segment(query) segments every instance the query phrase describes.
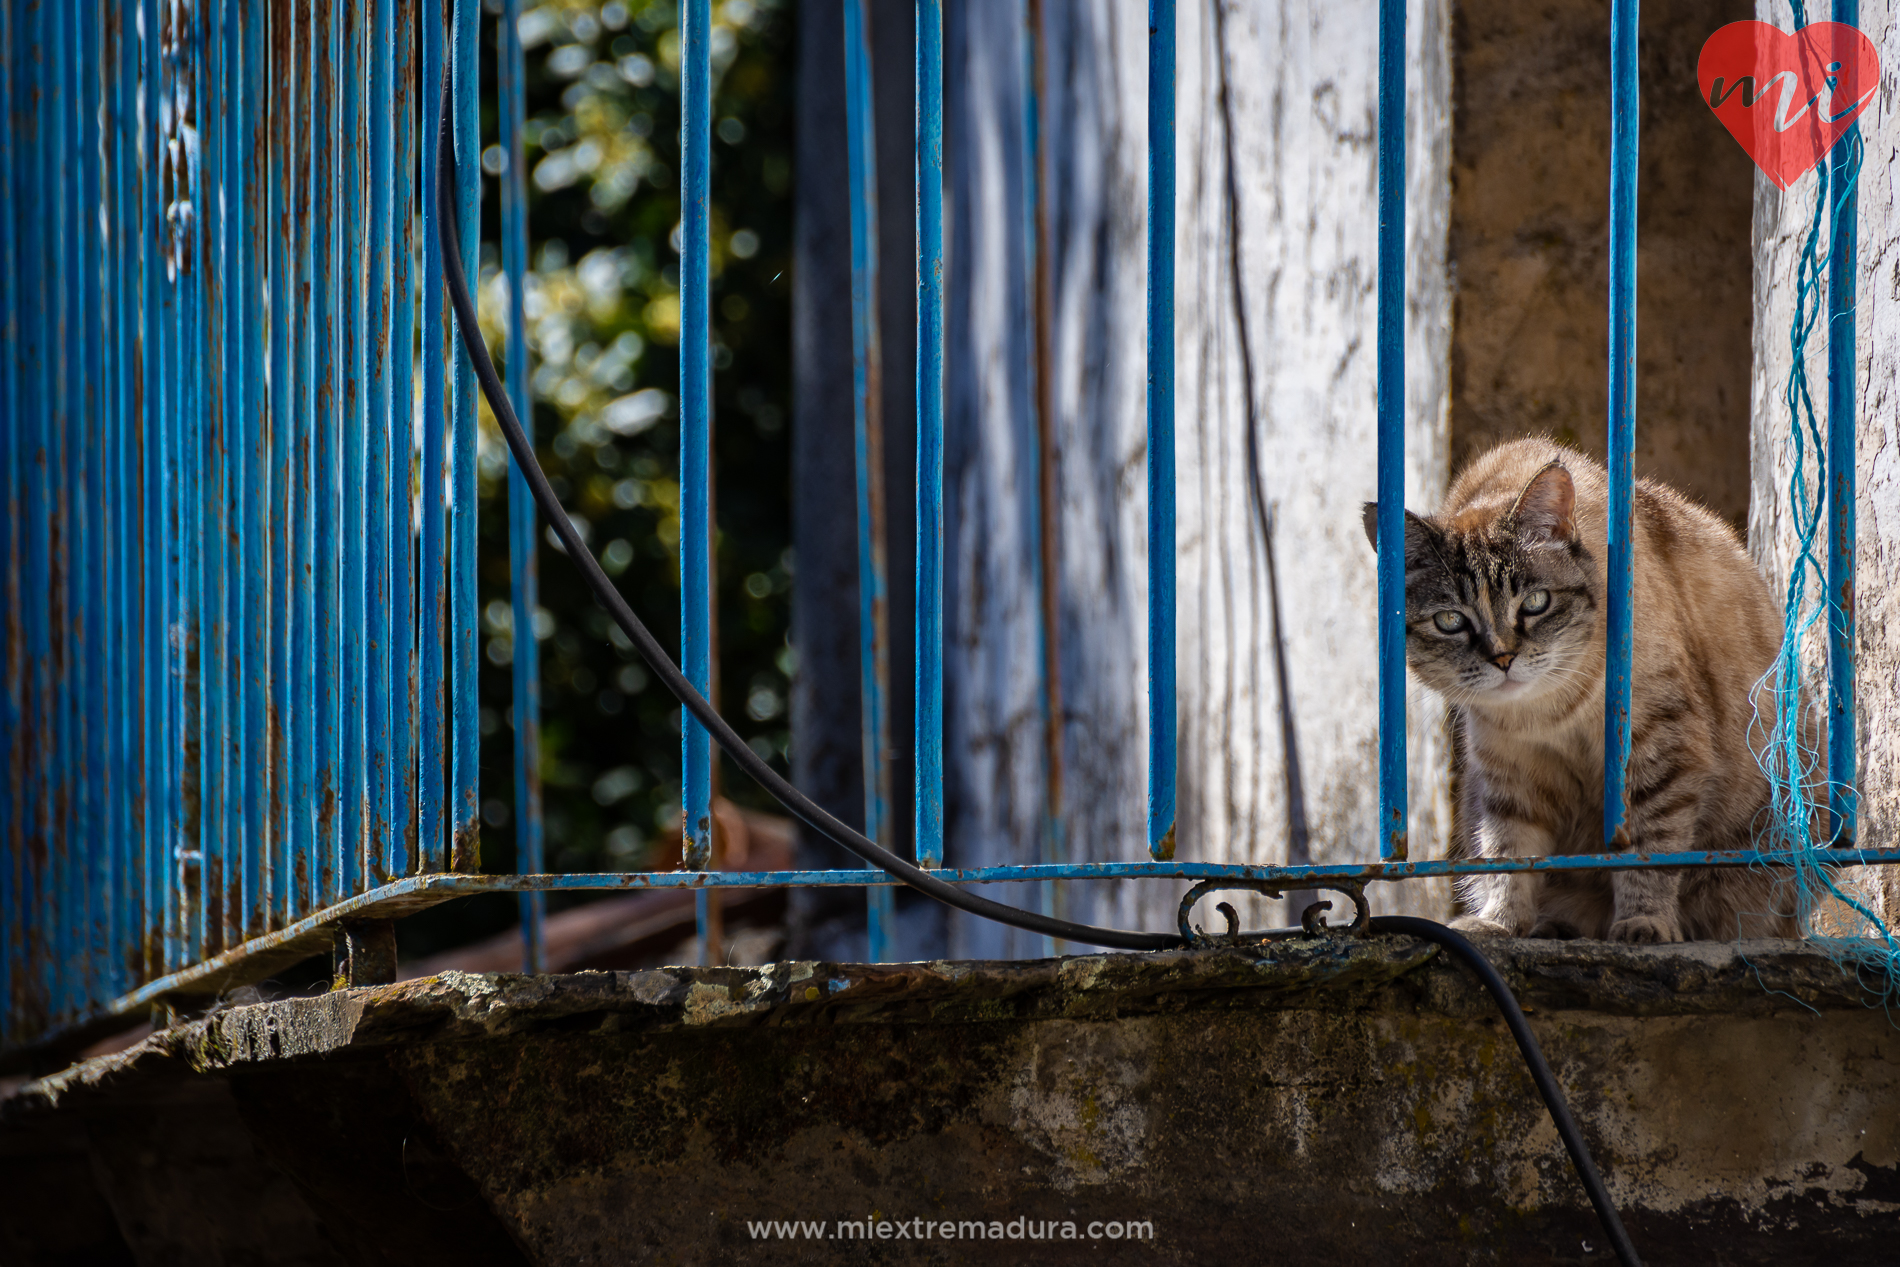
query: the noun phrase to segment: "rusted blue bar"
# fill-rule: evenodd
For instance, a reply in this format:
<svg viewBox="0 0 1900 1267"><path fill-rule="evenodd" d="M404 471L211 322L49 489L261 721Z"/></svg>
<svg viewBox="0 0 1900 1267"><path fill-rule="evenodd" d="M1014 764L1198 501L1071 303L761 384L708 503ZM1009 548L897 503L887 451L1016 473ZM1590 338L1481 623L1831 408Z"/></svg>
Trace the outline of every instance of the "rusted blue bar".
<svg viewBox="0 0 1900 1267"><path fill-rule="evenodd" d="M227 89L230 55L228 4L214 0L198 8L203 54L199 81L203 168L199 214L204 244L199 275L202 279L203 411L192 419L195 449L202 473L199 509L203 530L197 537L202 583L201 637L194 665L201 694L199 764L203 791L200 829L203 955L224 950L229 927L227 881L241 864L231 827L229 637L231 584L229 553L233 492L231 440L234 423L229 352L232 334L230 315L229 170L230 97Z"/></svg>
<svg viewBox="0 0 1900 1267"><path fill-rule="evenodd" d="M477 679L479 668L476 624L477 592L476 388L472 364L460 340L454 344L451 431L450 609L448 622L452 652L451 770L449 795L452 867L459 871L479 870ZM464 269L469 277L476 277L480 242L479 0L454 0L453 68L456 110L453 133L458 181L457 210Z"/></svg>
<svg viewBox="0 0 1900 1267"><path fill-rule="evenodd" d="M434 189L442 131L440 115L447 64L446 26L451 0L421 0L422 111L420 209L422 223L419 378L421 383L423 444L420 459L419 691L421 700L419 870L436 872L448 868L447 828L444 815L449 757L447 647L449 552L446 498L448 482L448 376L453 328L441 272L441 229Z"/></svg>
<svg viewBox="0 0 1900 1267"><path fill-rule="evenodd" d="M1047 211L1042 120L1046 50L1041 0L1023 0L1023 149L1025 270L1030 282L1031 339L1028 362L1033 433L1023 446L1030 463L1025 482L1033 491L1033 511L1023 517L1031 536L1030 558L1033 586L1040 600L1037 606L1038 710L1042 733L1043 800L1038 852L1041 863L1060 863L1064 858L1062 704L1059 646L1059 597L1057 455L1051 362L1053 284ZM1038 910L1053 917L1058 909L1057 887L1053 882L1037 886ZM1042 937L1043 956L1053 957L1062 951L1057 938Z"/></svg>
<svg viewBox="0 0 1900 1267"><path fill-rule="evenodd" d="M344 0L339 5L342 40L339 152L339 284L342 355L339 413L341 472L339 483L338 578L341 604L339 714L339 890L346 895L361 890L364 880L367 739L365 684L367 654L366 603L366 460L368 347L366 338L365 229L367 118L363 98L363 70L367 55L367 4L359 0Z"/></svg>
<svg viewBox="0 0 1900 1267"><path fill-rule="evenodd" d="M92 615L88 567L92 526L86 500L86 469L91 436L89 369L94 347L86 345L91 298L88 244L96 232L86 200L89 161L86 111L89 101L83 11L75 5L67 11L63 39L63 96L61 126L70 151L62 156L65 214L60 332L63 409L60 426L60 520L56 563L60 576L60 637L62 808L57 852L64 864L65 907L60 913L68 959L63 971L62 1015L77 1016L83 1009L94 977L90 932L96 895L94 827L90 813L93 797L88 763L95 722L86 714L90 704L89 655Z"/></svg>
<svg viewBox="0 0 1900 1267"><path fill-rule="evenodd" d="M1861 134L1858 120L1833 146L1827 175L1831 208L1828 297L1828 524L1829 663L1828 722L1829 840L1849 844L1857 835L1857 748L1855 692L1856 559L1857 519L1856 496L1856 297L1858 262L1857 191ZM1833 0L1832 21L1858 29L1859 0Z"/></svg>
<svg viewBox="0 0 1900 1267"><path fill-rule="evenodd" d="M0 407L14 424L0 430L0 605L4 605L4 617L0 617L0 926L0 983L14 983L22 921L19 870L26 854L18 816L21 798L16 779L15 748L21 733L18 666L22 649L18 643L20 614L17 552L19 496L19 440L24 429L19 388L21 341L21 297L16 269L17 231L14 217L0 215ZM22 117L15 96L17 74L13 63L21 51L16 5L0 5L0 108L10 125L0 129L0 194L16 206L21 186L14 167L19 157L15 134ZM19 1001L9 995L0 1011L0 1044L12 1043L17 1028L16 1011Z"/></svg>
<svg viewBox="0 0 1900 1267"><path fill-rule="evenodd" d="M112 957L116 993L123 993L142 978L139 953L142 859L137 780L139 743L139 622L140 612L139 451L133 434L137 412L137 333L139 326L137 231L131 219L137 210L137 137L133 109L139 90L137 39L130 6L106 6L106 64L110 78L110 183L108 214L112 220L112 243L106 264L112 317L112 530L110 564L114 650L112 657L112 818L105 829L112 834L116 864ZM0 832L6 831L6 815L0 812Z"/></svg>
<svg viewBox="0 0 1900 1267"><path fill-rule="evenodd" d="M25 827L22 844L26 854L23 906L28 915L23 962L36 1011L47 1012L53 999L53 978L45 958L52 949L49 927L32 916L49 908L54 895L50 863L51 773L46 744L50 728L48 662L50 648L46 608L38 602L23 607L27 661L22 742L19 751ZM54 407L50 338L54 309L48 256L53 247L51 226L39 217L28 217L21 259L23 285L28 292L25 371L28 410L21 456L23 498L22 567L27 595L49 593L49 499L46 484L49 415ZM49 75L43 54L50 44L51 9L43 5L29 13L30 39L39 55L28 60L22 106L29 149L21 186L23 195L45 199L50 173L49 147L54 144Z"/></svg>
<svg viewBox="0 0 1900 1267"><path fill-rule="evenodd" d="M142 591L141 809L144 867L141 971L154 976L169 970L167 954L172 877L167 729L169 713L169 521L165 455L168 449L166 352L161 334L166 290L162 253L163 205L159 194L165 157L160 145L158 99L162 84L157 0L138 0L137 16L139 97L144 108L137 113L139 196L135 217L140 285L140 407L138 420L144 537Z"/></svg>
<svg viewBox="0 0 1900 1267"><path fill-rule="evenodd" d="M1147 269L1148 622L1149 773L1147 838L1152 858L1171 859L1175 850L1177 735L1176 686L1176 560L1174 384L1175 107L1176 21L1174 0L1149 0L1147 117L1148 129Z"/></svg>
<svg viewBox="0 0 1900 1267"><path fill-rule="evenodd" d="M711 0L681 0L682 188L680 271L680 497L681 667L701 694L711 695L713 621L711 493L710 264ZM712 752L710 736L698 721L682 713L683 848L687 867L708 866L712 844L711 794ZM706 930L701 919L701 945L706 945Z"/></svg>
<svg viewBox="0 0 1900 1267"><path fill-rule="evenodd" d="M397 545L392 535L395 452L392 447L392 352L399 335L394 324L394 279L392 268L395 115L393 105L394 18L392 0L375 0L367 43L365 112L368 122L367 182L370 211L364 247L365 283L364 322L368 384L365 428L364 627L360 635L365 651L363 682L365 749L363 832L365 841L363 875L372 886L392 879L391 682L395 639L408 624L392 610L391 573Z"/></svg>
<svg viewBox="0 0 1900 1267"><path fill-rule="evenodd" d="M139 454L140 265L138 256L139 156L136 108L139 84L136 15L130 5L108 6L107 27L112 84L111 123L111 220L112 350L114 394L112 584L115 591L114 817L111 825L118 861L113 949L118 994L144 978L141 950L143 923L143 838L139 788L143 661L141 560L144 550L139 498L143 485Z"/></svg>
<svg viewBox="0 0 1900 1267"><path fill-rule="evenodd" d="M1380 859L1397 860L1408 856L1408 831L1403 500L1404 496L1406 277L1405 222L1406 0L1381 0L1379 26L1377 423L1378 609L1379 815L1377 837Z"/></svg>
<svg viewBox="0 0 1900 1267"><path fill-rule="evenodd" d="M207 787L204 770L206 685L203 662L209 608L205 542L211 484L205 448L213 386L205 370L210 353L208 276L212 240L206 231L211 185L206 182L205 124L210 108L207 87L208 18L201 5L180 5L176 10L179 88L174 103L182 153L181 177L175 203L181 319L178 366L181 389L178 434L180 544L179 725L182 777L178 790L183 856L189 874L184 895L185 934L182 949L188 963L205 958L216 914L207 851Z"/></svg>
<svg viewBox="0 0 1900 1267"><path fill-rule="evenodd" d="M105 250L109 228L102 215L105 87L108 68L103 55L103 12L99 0L91 0L77 12L81 184L79 224L84 268L81 284L81 434L86 437L80 456L79 543L76 578L84 678L77 712L83 723L79 844L86 854L84 884L87 896L85 1008L89 1009L111 995L112 924L118 878L108 814L113 789L109 742L115 716L109 702L107 647L114 594L107 582L110 512L106 492L113 430L111 382L106 353L106 316L110 306Z"/></svg>
<svg viewBox="0 0 1900 1267"><path fill-rule="evenodd" d="M72 843L73 779L71 683L72 619L70 584L70 428L74 422L68 324L73 318L75 204L70 149L74 145L70 10L62 10L56 17L48 48L50 77L49 126L59 149L51 159L52 179L47 189L53 218L53 267L48 281L53 326L48 386L53 411L44 454L48 528L49 622L48 711L52 727L46 739L51 799L48 807L47 854L53 906L48 914L54 952L59 957L51 972L50 1006L56 1018L69 1015L75 957L73 917L82 899Z"/></svg>
<svg viewBox="0 0 1900 1267"><path fill-rule="evenodd" d="M265 671L268 687L258 702L264 730L260 741L269 775L258 847L267 854L261 897L266 928L288 925L292 875L290 837L293 697L289 689L292 576L293 468L295 389L292 369L296 328L290 311L296 248L290 225L294 186L292 111L272 100L261 116L267 150L267 195L263 224L270 321L266 337L269 388L257 427L265 457L260 479L266 518L263 538ZM268 0L267 60L260 70L284 101L298 101L299 69L291 0Z"/></svg>
<svg viewBox="0 0 1900 1267"><path fill-rule="evenodd" d="M75 970L80 966L75 927L84 896L73 832L77 775L74 747L71 509L72 430L77 424L75 394L77 251L78 210L74 167L77 144L73 12L69 6L57 14L48 50L51 70L50 125L58 147L49 160L54 173L48 187L54 224L53 271L50 280L54 324L50 367L53 411L46 449L50 624L49 707L53 730L48 734L51 792L47 841L54 905L48 913L53 938L52 1011L59 1018L72 1014Z"/></svg>
<svg viewBox="0 0 1900 1267"><path fill-rule="evenodd" d="M118 465L122 426L120 323L121 280L118 247L119 196L124 186L117 169L118 70L116 20L103 0L91 0L88 18L93 24L95 112L95 206L96 274L94 284L95 409L94 487L90 499L96 519L93 581L98 625L93 705L99 730L93 778L97 781L96 825L102 862L96 992L89 1001L96 1004L126 988L119 956L127 860L120 811L123 771L120 743L124 701L121 685L123 642L120 524L120 492L126 485ZM0 850L5 848L4 829L0 827Z"/></svg>
<svg viewBox="0 0 1900 1267"><path fill-rule="evenodd" d="M415 409L417 400L414 332L417 323L415 198L418 158L417 30L419 15L417 0L396 0L395 48L392 112L397 121L394 159L394 230L397 246L393 261L395 309L391 325L391 401L393 498L391 579L392 661L392 814L396 820L391 833L389 869L391 876L407 875L419 869L418 758L421 736L416 567L416 483L419 473Z"/></svg>
<svg viewBox="0 0 1900 1267"><path fill-rule="evenodd" d="M533 619L538 602L537 517L528 486L518 465L510 460L508 488L509 550L512 612L512 671L514 814L517 871L544 871L540 745L540 696L538 642ZM519 36L520 0L504 0L498 28L498 111L504 161L500 192L502 264L507 286L506 383L512 407L531 441L533 436L524 295L528 266L528 206L525 185L525 63ZM518 904L526 972L541 972L545 963L544 895L523 893Z"/></svg>
<svg viewBox="0 0 1900 1267"><path fill-rule="evenodd" d="M343 440L346 426L342 390L348 364L340 334L345 312L341 273L343 207L339 185L346 143L341 85L343 54L342 8L349 0L315 0L313 7L313 202L307 230L315 238L313 320L315 333L312 490L316 620L316 734L314 803L316 815L317 899L322 906L335 903L344 893L342 814L344 722L343 643L347 635L341 567Z"/></svg>
<svg viewBox="0 0 1900 1267"><path fill-rule="evenodd" d="M234 239L238 244L238 287L235 308L239 346L237 388L240 393L234 447L243 453L241 553L237 569L243 588L241 662L242 733L235 777L244 797L242 836L246 858L240 898L241 937L255 937L267 931L275 858L268 827L268 811L278 775L267 722L272 679L271 600L273 579L269 507L272 432L266 391L268 319L264 288L270 280L271 247L270 88L266 0L236 0L240 64L234 82L233 170L239 173L240 190L232 200L242 220Z"/></svg>
<svg viewBox="0 0 1900 1267"><path fill-rule="evenodd" d="M917 264L916 429L917 438L915 570L914 797L913 810L915 858L920 866L939 867L943 859L943 438L944 420L943 91L942 0L915 0L915 120Z"/></svg>
<svg viewBox="0 0 1900 1267"><path fill-rule="evenodd" d="M1608 479L1604 798L1603 829L1605 843L1615 843L1623 833L1630 734L1633 545L1631 536L1636 385L1637 258L1636 254L1639 128L1639 0L1611 0L1611 91L1612 97L1609 250L1609 394L1607 459Z"/></svg>
<svg viewBox="0 0 1900 1267"><path fill-rule="evenodd" d="M869 37L869 0L843 0L848 172L851 242L851 279L858 558L860 674L865 831L874 840L888 844L892 839L889 739L886 701L889 687L888 597L883 486L882 379L878 308L878 220L874 115ZM886 960L895 925L893 894L878 887L867 894L867 957L874 962Z"/></svg>
<svg viewBox="0 0 1900 1267"><path fill-rule="evenodd" d="M295 110L286 111L285 131L291 142L287 158L295 181L281 232L293 254L294 282L284 318L295 338L290 374L291 439L288 452L290 496L285 503L291 516L289 566L290 659L289 770L287 798L290 914L300 918L323 903L318 833L318 703L316 549L316 419L320 385L317 372L319 219L318 146L306 112L317 100L317 79L322 60L319 43L327 40L327 26L318 22L313 6L286 0L287 16L294 15Z"/></svg>

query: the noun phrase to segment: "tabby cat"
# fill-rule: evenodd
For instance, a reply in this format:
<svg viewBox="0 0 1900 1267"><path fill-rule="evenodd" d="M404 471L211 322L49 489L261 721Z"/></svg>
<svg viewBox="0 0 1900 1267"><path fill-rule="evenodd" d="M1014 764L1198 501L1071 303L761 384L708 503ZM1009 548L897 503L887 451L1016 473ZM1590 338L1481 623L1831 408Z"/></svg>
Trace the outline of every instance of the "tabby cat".
<svg viewBox="0 0 1900 1267"><path fill-rule="evenodd" d="M1595 460L1545 439L1509 442L1482 455L1457 479L1436 516L1405 515L1407 659L1417 677L1448 700L1464 743L1463 810L1471 851L1485 858L1602 852L1607 476ZM1751 691L1778 651L1781 620L1767 587L1730 528L1714 514L1661 483L1639 479L1634 488L1632 738L1623 847L1648 852L1747 849L1770 792L1751 747ZM1456 922L1465 931L1537 937L1579 936L1642 943L1744 936L1795 936L1790 902L1767 877L1739 870L1651 871L1468 877L1462 892L1472 914ZM1364 525L1376 548L1376 504L1366 505Z"/></svg>

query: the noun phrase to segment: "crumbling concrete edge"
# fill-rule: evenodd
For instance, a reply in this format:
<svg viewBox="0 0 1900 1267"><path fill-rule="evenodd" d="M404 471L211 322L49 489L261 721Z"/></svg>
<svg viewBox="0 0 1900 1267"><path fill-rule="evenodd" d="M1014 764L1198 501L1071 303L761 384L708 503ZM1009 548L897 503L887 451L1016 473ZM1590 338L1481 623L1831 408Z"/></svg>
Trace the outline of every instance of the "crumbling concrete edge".
<svg viewBox="0 0 1900 1267"><path fill-rule="evenodd" d="M875 1023L936 1025L1053 1018L1092 1020L1193 1009L1357 1008L1393 1002L1382 994L1402 990L1419 1010L1460 1017L1492 1012L1495 1007L1467 971L1426 943L1403 937L1359 938L1332 935L1213 950L1079 956L1037 961L846 964L796 961L751 968L670 968L541 976L458 973L225 1009L158 1033L120 1053L87 1061L23 1086L0 1104L0 1125L133 1080L222 1071L266 1062L347 1059L398 1042L469 1042L540 1030L626 1034L707 1027ZM1867 1007L1867 990L1839 961L1803 942L1766 941L1637 947L1598 942L1480 939L1481 950L1499 967L1528 1010L1596 1012L1611 1015L1762 1014L1797 1008L1817 1010Z"/></svg>

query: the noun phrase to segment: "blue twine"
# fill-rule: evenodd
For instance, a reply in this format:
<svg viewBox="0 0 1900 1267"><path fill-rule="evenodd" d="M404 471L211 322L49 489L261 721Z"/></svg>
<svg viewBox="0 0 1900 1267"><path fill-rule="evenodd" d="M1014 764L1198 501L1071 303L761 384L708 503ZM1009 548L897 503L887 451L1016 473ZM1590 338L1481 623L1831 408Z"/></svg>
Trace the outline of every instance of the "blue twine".
<svg viewBox="0 0 1900 1267"><path fill-rule="evenodd" d="M1757 836L1757 848L1783 850L1792 855L1797 920L1813 941L1857 974L1862 986L1881 1003L1893 1002L1900 977L1900 943L1861 893L1841 883L1834 869L1823 864L1821 851L1839 841L1817 839L1817 816L1825 814L1832 788L1820 759L1818 707L1803 702L1817 700L1823 684L1805 682L1801 647L1835 605L1815 543L1823 530L1826 484L1825 441L1814 407L1806 365L1808 341L1825 308L1824 279L1841 242L1831 230L1825 255L1818 250L1823 223L1836 224L1839 211L1858 181L1864 149L1858 128L1849 133L1847 162L1832 182L1826 160L1821 161L1813 216L1797 262L1794 313L1790 331L1791 368L1783 400L1789 411L1792 452L1789 499L1797 547L1785 593L1783 639L1775 662L1752 691L1756 723L1768 736L1757 757L1772 791L1767 821ZM1807 24L1804 4L1793 4L1795 30ZM1819 470L1811 481L1806 466L1811 444ZM1825 909L1831 929L1817 929L1814 917Z"/></svg>

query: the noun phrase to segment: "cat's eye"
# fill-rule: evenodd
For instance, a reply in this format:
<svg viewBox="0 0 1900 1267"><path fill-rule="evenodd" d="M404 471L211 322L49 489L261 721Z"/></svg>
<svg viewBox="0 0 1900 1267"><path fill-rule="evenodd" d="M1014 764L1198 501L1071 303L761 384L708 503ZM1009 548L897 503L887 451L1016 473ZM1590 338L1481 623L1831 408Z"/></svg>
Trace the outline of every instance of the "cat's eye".
<svg viewBox="0 0 1900 1267"><path fill-rule="evenodd" d="M1433 618L1434 624L1439 631L1449 634L1460 632L1467 627L1467 618L1460 612L1453 610L1443 610L1436 613Z"/></svg>
<svg viewBox="0 0 1900 1267"><path fill-rule="evenodd" d="M1551 597L1549 590L1540 589L1527 593L1523 598L1519 607L1520 613L1524 615L1537 615L1543 613L1550 607Z"/></svg>

